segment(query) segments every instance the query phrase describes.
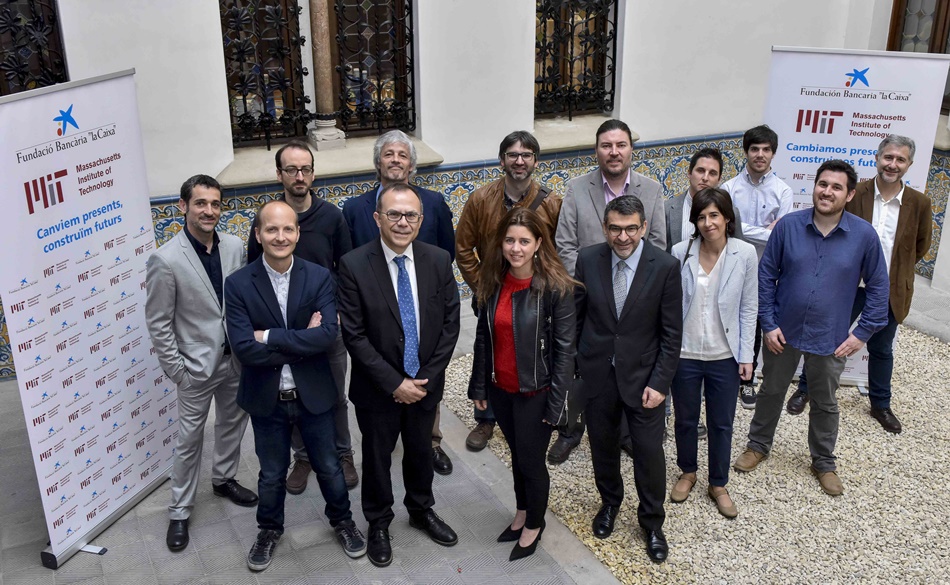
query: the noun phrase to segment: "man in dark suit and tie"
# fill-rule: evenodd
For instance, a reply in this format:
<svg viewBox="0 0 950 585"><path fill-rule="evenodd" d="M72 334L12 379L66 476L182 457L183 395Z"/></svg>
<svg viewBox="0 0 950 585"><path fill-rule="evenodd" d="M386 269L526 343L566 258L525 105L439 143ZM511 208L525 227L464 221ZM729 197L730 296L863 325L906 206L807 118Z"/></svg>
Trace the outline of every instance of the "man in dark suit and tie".
<svg viewBox="0 0 950 585"><path fill-rule="evenodd" d="M575 278L584 285L575 292L578 329L578 367L582 380L595 480L603 503L592 524L594 536L605 539L611 534L623 497L624 486L620 472L620 434L621 412L625 414L631 436L635 483L639 499L638 520L646 535L647 553L654 562L663 562L669 553L663 532L665 487L665 457L663 449L664 412L663 405L678 363L682 334L682 294L679 264L674 258L643 238L649 231L642 203L635 196L620 196L606 205L603 226L607 242L582 249L577 258Z"/></svg>
<svg viewBox="0 0 950 585"><path fill-rule="evenodd" d="M406 491L404 502L410 517L410 525L426 532L434 542L448 547L457 543L457 534L434 513L430 434L444 389L445 373L459 335L459 295L448 252L416 240L424 220L420 194L403 182L385 188L377 200L375 218L381 237L345 255L341 261L339 299L344 342L354 362L349 391L362 435L363 474L362 505L369 527L368 557L375 566L387 566L393 561L388 529L394 517L392 506L394 502L390 472L392 453L401 434L403 447L402 473Z"/></svg>
<svg viewBox="0 0 950 585"><path fill-rule="evenodd" d="M299 429L326 504L325 514L347 556L355 558L366 554L365 540L353 521L343 472L335 444L336 431L334 422L337 391L327 353L333 346L338 330L333 278L326 268L293 256L299 233L298 214L284 201L271 201L260 208L255 235L262 248L262 257L226 279L225 288L227 329L234 353L244 365L236 402L250 415L260 464L258 518L259 534L247 557L248 568L257 572L268 568L284 528L284 506L292 427Z"/></svg>
<svg viewBox="0 0 950 585"><path fill-rule="evenodd" d="M395 183L407 183L416 170L417 156L415 146L407 135L398 129L379 136L374 145L374 164L380 182L367 192L345 201L342 212L350 231L351 240L354 248L379 239L380 231L375 218L378 198L383 190ZM441 248L449 253L450 259L454 260L456 250L452 213L441 194L418 186L411 186L421 199L425 221L419 226L417 240ZM446 476L452 472L452 462L440 446L442 437L438 408L431 436L431 457L435 471Z"/></svg>

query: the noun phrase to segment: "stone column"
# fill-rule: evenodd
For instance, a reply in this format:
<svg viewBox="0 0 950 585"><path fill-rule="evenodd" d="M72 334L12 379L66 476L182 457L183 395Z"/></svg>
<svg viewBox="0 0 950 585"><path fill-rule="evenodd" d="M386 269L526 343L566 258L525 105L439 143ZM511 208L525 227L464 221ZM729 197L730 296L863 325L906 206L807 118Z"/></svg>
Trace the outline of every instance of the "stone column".
<svg viewBox="0 0 950 585"><path fill-rule="evenodd" d="M313 56L316 105L316 121L308 133L309 142L318 150L345 148L345 133L335 127L336 117L334 113L332 92L333 68L331 61L331 39L329 31L329 15L328 0L310 0L311 43Z"/></svg>

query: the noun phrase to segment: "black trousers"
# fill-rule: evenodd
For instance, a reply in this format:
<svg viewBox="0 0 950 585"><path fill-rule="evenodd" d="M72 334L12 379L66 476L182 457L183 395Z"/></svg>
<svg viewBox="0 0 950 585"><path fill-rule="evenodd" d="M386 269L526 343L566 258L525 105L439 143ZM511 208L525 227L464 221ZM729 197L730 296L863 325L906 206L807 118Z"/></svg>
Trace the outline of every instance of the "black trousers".
<svg viewBox="0 0 950 585"><path fill-rule="evenodd" d="M635 485L639 500L637 512L640 526L647 530L656 530L662 527L665 517L664 504L666 485L666 470L663 438L665 410L662 404L652 409L644 408L638 398L635 406L628 405L620 397L614 368L611 366L606 386L595 396L588 401L586 412L596 486L605 505L620 506L624 495L624 487L620 469L620 438L621 412L626 415L633 452Z"/></svg>
<svg viewBox="0 0 950 585"><path fill-rule="evenodd" d="M553 427L543 421L548 398L548 392L541 392L532 396L508 393L490 384L488 394L494 409L496 419L510 448L517 509L526 511L525 528L540 529L548 503L550 488L550 479L545 459Z"/></svg>
<svg viewBox="0 0 950 585"><path fill-rule="evenodd" d="M406 491L404 502L410 516L418 516L435 505L432 488L433 475L431 436L437 407L427 411L417 404L409 404L393 410L377 411L361 408L355 408L357 420L362 436L363 473L361 495L363 512L371 531L378 528L388 528L394 517L392 509L394 502L391 476L392 456L398 437L402 435L403 453L402 465L403 479Z"/></svg>

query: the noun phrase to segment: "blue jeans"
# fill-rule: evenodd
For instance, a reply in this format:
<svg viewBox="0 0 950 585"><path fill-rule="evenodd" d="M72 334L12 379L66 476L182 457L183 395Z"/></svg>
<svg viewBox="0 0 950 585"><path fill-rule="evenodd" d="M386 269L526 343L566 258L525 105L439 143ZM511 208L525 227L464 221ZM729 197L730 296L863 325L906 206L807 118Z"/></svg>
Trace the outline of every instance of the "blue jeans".
<svg viewBox="0 0 950 585"><path fill-rule="evenodd" d="M676 406L675 411L675 435L677 451L677 464L684 473L693 473L697 471L698 443L697 429L705 387L706 421L708 429L708 464L710 485L724 487L728 481L734 420L740 381L737 362L733 357L721 360L705 361L690 359L680 359L671 387Z"/></svg>
<svg viewBox="0 0 950 585"><path fill-rule="evenodd" d="M898 324L892 311L889 306L887 325L869 338L866 345L868 352L868 391L871 408L890 408L890 403L892 391L891 384L893 368L893 343L896 335ZM866 291L862 286L858 290L852 310L851 319L852 324L863 310L866 299ZM807 379L804 370L799 379L798 391L807 394Z"/></svg>
<svg viewBox="0 0 950 585"><path fill-rule="evenodd" d="M334 409L315 415L307 411L298 399L293 401L279 401L269 416L251 416L256 451L261 467L259 475L257 520L260 529L269 529L284 532L284 503L286 496L286 477L290 462L291 431L295 427L299 429L318 480L322 495L326 503L325 514L333 528L341 522L352 518L348 494L335 442Z"/></svg>

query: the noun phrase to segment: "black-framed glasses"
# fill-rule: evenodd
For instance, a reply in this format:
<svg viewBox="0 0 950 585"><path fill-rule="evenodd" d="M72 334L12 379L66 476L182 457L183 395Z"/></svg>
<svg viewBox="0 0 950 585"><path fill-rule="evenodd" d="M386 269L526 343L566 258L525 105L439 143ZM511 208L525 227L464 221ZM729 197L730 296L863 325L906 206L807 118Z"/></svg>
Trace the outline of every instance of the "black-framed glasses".
<svg viewBox="0 0 950 585"><path fill-rule="evenodd" d="M607 229L609 234L613 237L618 237L624 231L629 237L633 237L639 232L642 227L641 225L631 224L632 225L625 226L609 225Z"/></svg>
<svg viewBox="0 0 950 585"><path fill-rule="evenodd" d="M285 167L280 170L286 175L290 177L295 177L298 173L302 173L305 176L309 176L313 174L314 168L309 166L300 168L291 166L292 167Z"/></svg>
<svg viewBox="0 0 950 585"><path fill-rule="evenodd" d="M530 162L534 160L535 156L535 152L506 152L505 155L506 159L511 162L515 162L520 158L526 162Z"/></svg>
<svg viewBox="0 0 950 585"><path fill-rule="evenodd" d="M413 211L403 213L397 211L392 210L385 212L384 216L392 223L397 223L404 217L409 224L415 224L419 222L423 215L417 212Z"/></svg>

